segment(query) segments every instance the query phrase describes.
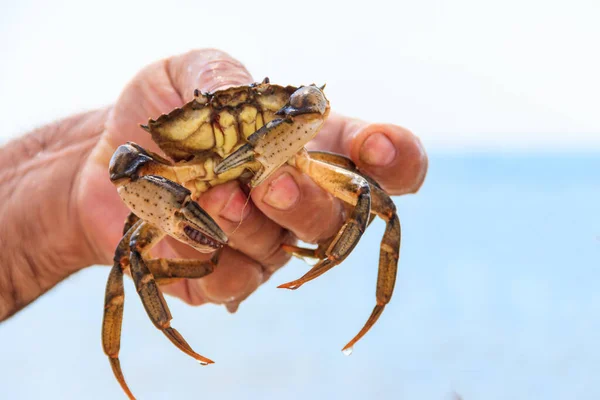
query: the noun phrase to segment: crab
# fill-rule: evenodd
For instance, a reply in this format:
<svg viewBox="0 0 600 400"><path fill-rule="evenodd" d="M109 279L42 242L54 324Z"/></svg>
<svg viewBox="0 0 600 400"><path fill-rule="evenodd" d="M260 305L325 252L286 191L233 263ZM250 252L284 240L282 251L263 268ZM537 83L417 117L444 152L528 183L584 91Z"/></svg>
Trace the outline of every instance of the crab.
<svg viewBox="0 0 600 400"><path fill-rule="evenodd" d="M237 179L256 188L283 164L288 163L308 175L322 188L347 204L351 211L337 235L313 249L284 244L283 249L299 257L317 259L317 263L301 278L278 287L295 289L319 276L340 263L349 255L374 217L378 216L386 222L385 233L381 242L375 306L365 325L342 350L347 354L376 322L392 296L396 275L400 244L400 226L394 203L375 181L360 172L350 159L333 153L308 151L303 146L319 132L331 110L322 88L314 85L297 87L273 85L267 78L262 82L208 93L194 92L194 99L183 106L142 125L169 159L146 150L132 142L121 145L112 156L109 168L110 177L120 196L131 212L126 221L107 282L102 330L103 348L110 361L114 375L129 398L134 398L124 378L118 357L124 304L124 273L129 271L151 322L178 348L204 365L214 362L196 353L177 330L171 326L171 314L159 286L180 279L198 279L214 271L221 248L229 241L226 234L195 200L210 187ZM215 253L209 261L151 258L150 249L168 235L204 253Z"/></svg>

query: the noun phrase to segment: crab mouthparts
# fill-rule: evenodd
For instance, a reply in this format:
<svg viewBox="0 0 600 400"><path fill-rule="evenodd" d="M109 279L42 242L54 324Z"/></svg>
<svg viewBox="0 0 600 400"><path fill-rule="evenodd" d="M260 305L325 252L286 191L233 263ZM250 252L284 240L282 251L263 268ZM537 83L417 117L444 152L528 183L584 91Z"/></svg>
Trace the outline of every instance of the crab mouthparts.
<svg viewBox="0 0 600 400"><path fill-rule="evenodd" d="M210 237L198 230L188 225L184 226L184 232L190 239L199 244L213 248L218 249L222 247L224 244Z"/></svg>

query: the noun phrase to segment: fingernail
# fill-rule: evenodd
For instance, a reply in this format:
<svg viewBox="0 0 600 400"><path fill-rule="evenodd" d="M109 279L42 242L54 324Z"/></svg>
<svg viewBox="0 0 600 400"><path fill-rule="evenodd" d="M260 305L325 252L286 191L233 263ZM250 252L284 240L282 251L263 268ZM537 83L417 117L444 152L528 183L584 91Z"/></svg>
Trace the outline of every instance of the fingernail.
<svg viewBox="0 0 600 400"><path fill-rule="evenodd" d="M359 155L361 161L369 165L377 167L383 167L391 164L394 160L396 156L396 148L387 136L382 133L373 133L362 144Z"/></svg>
<svg viewBox="0 0 600 400"><path fill-rule="evenodd" d="M300 196L300 190L298 185L292 176L286 172L281 175L270 183L266 193L263 198L263 202L264 202L272 207L283 211L288 210L296 204Z"/></svg>
<svg viewBox="0 0 600 400"><path fill-rule="evenodd" d="M219 214L219 216L232 222L237 223L244 220L250 212L252 207L247 197L241 189L238 186L231 194L225 205Z"/></svg>

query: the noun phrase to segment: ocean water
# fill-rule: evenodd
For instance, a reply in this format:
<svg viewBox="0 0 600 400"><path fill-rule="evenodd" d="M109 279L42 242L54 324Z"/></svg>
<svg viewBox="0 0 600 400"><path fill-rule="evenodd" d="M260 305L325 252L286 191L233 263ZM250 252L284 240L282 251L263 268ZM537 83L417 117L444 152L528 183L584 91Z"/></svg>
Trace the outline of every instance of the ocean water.
<svg viewBox="0 0 600 400"><path fill-rule="evenodd" d="M275 275L232 316L219 306L190 307L175 299L169 298L175 325L198 352L215 360L216 364L203 368L173 347L147 318L130 280L126 282L126 302L121 361L129 385L139 399L332 399L455 399L600 399L597 369L600 357L600 155L586 154L431 154L429 176L420 193L395 199L404 232L395 296L376 325L347 358L339 350L361 327L373 307L379 242L384 224L374 223L348 261L297 291L276 290L277 284L299 277L308 267L296 260ZM101 399L124 398L101 349L100 331L107 267L94 267L75 275L10 320L0 325L0 399Z"/></svg>

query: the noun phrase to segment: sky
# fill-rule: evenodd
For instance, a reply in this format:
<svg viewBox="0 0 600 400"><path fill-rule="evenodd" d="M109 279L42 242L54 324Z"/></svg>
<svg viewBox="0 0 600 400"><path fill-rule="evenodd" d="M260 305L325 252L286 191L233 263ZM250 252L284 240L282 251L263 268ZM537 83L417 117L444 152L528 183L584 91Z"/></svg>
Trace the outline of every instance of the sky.
<svg viewBox="0 0 600 400"><path fill-rule="evenodd" d="M0 116L3 122L1 142L57 118L112 103L128 80L142 67L158 59L195 48L216 47L225 50L243 62L258 81L268 75L273 82L285 84L327 83L327 93L334 110L367 120L391 122L405 126L421 136L430 150L594 150L600 148L600 52L596 51L600 37L600 2L593 0L556 1L539 0L484 2L474 0L338 3L321 1L285 2L209 1L55 2L2 0L0 7Z"/></svg>

